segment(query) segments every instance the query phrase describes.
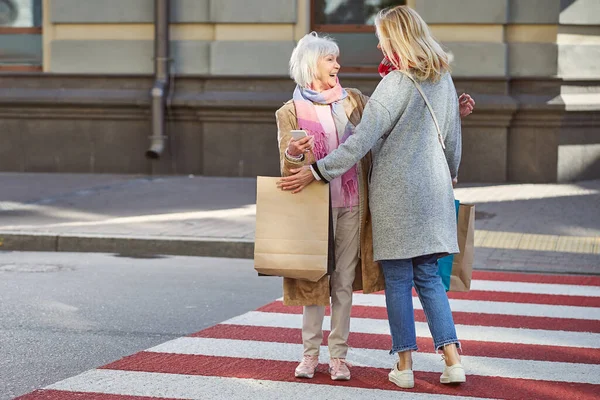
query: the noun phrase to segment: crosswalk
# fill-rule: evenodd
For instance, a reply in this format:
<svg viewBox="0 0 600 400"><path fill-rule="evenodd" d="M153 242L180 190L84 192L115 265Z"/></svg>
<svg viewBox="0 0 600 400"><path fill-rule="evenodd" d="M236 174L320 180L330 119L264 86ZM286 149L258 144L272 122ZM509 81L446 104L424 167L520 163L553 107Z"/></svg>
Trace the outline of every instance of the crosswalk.
<svg viewBox="0 0 600 400"><path fill-rule="evenodd" d="M347 382L333 382L327 373L328 350L325 342L321 349L319 373L311 380L294 379L293 372L302 353L300 333L302 307L287 307L279 300L189 336L170 341L23 396L18 400L72 400L221 399L436 399L600 399L600 277L541 275L475 271L471 293L448 293L458 334L463 348L462 361L467 373L467 383L459 386L443 386L438 381L444 362L435 352L418 297L413 296L419 351L413 355L416 386L411 390L400 389L388 381L387 375L395 360L389 353L391 343L383 294L354 294L348 359L352 364L352 379ZM327 316L323 327L330 326Z"/></svg>

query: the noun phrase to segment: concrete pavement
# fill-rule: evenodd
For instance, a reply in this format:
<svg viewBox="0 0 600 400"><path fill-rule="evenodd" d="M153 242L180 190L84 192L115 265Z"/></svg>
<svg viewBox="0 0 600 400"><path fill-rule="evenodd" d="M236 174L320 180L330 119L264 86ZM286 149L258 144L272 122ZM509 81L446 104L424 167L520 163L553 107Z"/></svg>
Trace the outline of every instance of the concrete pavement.
<svg viewBox="0 0 600 400"><path fill-rule="evenodd" d="M144 176L1 173L0 178L0 250L100 252L127 254L162 254L252 258L255 215L255 178L175 177L148 177ZM486 269L600 274L600 180L568 184L526 185L458 185L456 197L466 203L476 203L476 253L475 268Z"/></svg>
<svg viewBox="0 0 600 400"><path fill-rule="evenodd" d="M0 400L9 400L38 388L46 386L137 352L209 327L228 319L255 309L282 295L281 279L256 277L251 260L168 256L158 256L139 258L119 257L108 254L52 252L0 252ZM78 400L90 400L94 397L80 396Z"/></svg>
<svg viewBox="0 0 600 400"><path fill-rule="evenodd" d="M0 229L4 250L79 251L109 252L128 254L159 254L251 258L253 254L253 239L255 208L255 180L251 179L190 177L151 178L136 176L65 175L47 174L0 174Z"/></svg>

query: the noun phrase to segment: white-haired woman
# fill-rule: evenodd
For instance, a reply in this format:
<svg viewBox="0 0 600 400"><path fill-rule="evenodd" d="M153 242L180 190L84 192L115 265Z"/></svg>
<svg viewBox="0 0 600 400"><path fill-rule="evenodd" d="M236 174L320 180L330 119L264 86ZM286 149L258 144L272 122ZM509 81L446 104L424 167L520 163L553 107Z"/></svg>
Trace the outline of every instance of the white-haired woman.
<svg viewBox="0 0 600 400"><path fill-rule="evenodd" d="M312 378L318 363L319 351L323 336L322 325L326 306L331 304L331 330L328 341L331 378L335 380L350 380L350 373L346 360L353 290L362 290L367 293L383 290L385 286L380 265L373 260L373 240L368 198L367 174L371 166L371 155L367 150L330 183L334 237L329 239L335 246L335 272L315 283L284 278L284 305L303 305L302 337L304 348L304 357L294 372L296 377ZM368 98L356 89L342 88L337 77L340 67L338 62L339 50L335 42L312 33L300 39L291 57L290 64L290 73L297 85L292 99L276 112L282 176L289 176L299 168L324 158L351 137L355 127L359 124ZM464 95L461 110L465 116L473 110L474 102L468 95ZM303 129L309 134L305 139L293 140L291 130Z"/></svg>
<svg viewBox="0 0 600 400"><path fill-rule="evenodd" d="M367 172L370 166L370 155L367 156L330 184L334 238L329 238L335 246L335 270L317 282L313 282L284 278L284 305L303 305L302 337L305 355L295 371L295 376L301 378L313 378L318 362L323 336L322 327L326 306L331 305L331 329L328 340L331 378L335 380L350 380L350 372L346 360L353 290L362 290L366 293L384 290L383 276L380 267L372 260L372 240L367 197ZM289 176L291 170L311 163L324 157L352 134L354 128L360 121L365 104L368 98L355 89L344 89L340 86L337 75L340 69L337 59L339 52L337 44L331 40L312 33L299 40L290 60L290 73L297 85L292 99L276 112L281 169L282 176ZM309 135L301 140L292 139L291 130L304 129Z"/></svg>

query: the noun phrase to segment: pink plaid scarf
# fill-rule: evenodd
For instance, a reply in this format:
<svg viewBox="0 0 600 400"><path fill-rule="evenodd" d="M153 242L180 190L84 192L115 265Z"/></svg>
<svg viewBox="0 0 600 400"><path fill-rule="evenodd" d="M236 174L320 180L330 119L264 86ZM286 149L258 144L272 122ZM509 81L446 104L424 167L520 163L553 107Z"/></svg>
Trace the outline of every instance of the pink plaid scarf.
<svg viewBox="0 0 600 400"><path fill-rule="evenodd" d="M330 105L332 114L338 135L339 143L344 143L347 139L354 131L354 127L349 121L343 106L343 101L348 95L338 82L336 86L320 93L310 89L297 86L294 92L293 97L299 128L307 131L309 135L314 137L314 145L313 152L317 160L324 158L331 151L328 148L326 135L324 129L319 120L313 103ZM358 182L356 165L342 175L342 188L344 195L344 203L346 207L350 206L352 198L358 193Z"/></svg>

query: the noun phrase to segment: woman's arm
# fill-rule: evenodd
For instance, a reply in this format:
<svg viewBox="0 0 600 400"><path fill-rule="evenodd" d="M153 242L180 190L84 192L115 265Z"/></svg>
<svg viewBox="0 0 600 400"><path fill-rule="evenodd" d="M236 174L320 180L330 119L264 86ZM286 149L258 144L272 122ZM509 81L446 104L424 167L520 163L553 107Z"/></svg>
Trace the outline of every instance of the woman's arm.
<svg viewBox="0 0 600 400"><path fill-rule="evenodd" d="M364 111L361 122L356 128L355 133L348 138L345 143L341 144L338 148L322 159L313 164L313 167L321 179L328 182L340 176L355 165L375 144L383 135L391 131L392 127L392 117L388 109L373 96L367 105Z"/></svg>
<svg viewBox="0 0 600 400"><path fill-rule="evenodd" d="M360 124L356 127L356 132L334 151L324 158L313 165L315 171L324 181L329 181L343 174L360 160L376 143L382 136L389 134L406 108L412 91L411 83L400 71L386 75L380 82L370 98L365 97L364 101L368 100L365 107Z"/></svg>
<svg viewBox="0 0 600 400"><path fill-rule="evenodd" d="M292 169L300 168L306 164L308 154L304 154L300 157L294 157L286 152L292 139L291 130L298 128L295 116L288 110L281 108L276 113L276 119L278 131L278 141L280 157L280 171L282 176L289 176L293 174ZM305 142L296 141L301 147ZM308 142L310 138L306 138L304 141Z"/></svg>
<svg viewBox="0 0 600 400"><path fill-rule="evenodd" d="M294 191L291 193L298 193L316 179L328 182L341 175L357 163L373 146L382 135L390 131L393 125L389 111L375 99L371 98L364 111L361 123L356 128L356 132L335 150L325 157L308 167L301 167L289 169L282 179L277 183L280 189Z"/></svg>
<svg viewBox="0 0 600 400"><path fill-rule="evenodd" d="M314 180L313 172L320 179L328 182L344 173L357 163L375 144L382 136L390 132L408 104L411 87L406 84L406 79L402 73L390 73L378 85L365 107L360 124L356 128L355 133L349 137L346 141L328 155L316 163L312 164L310 170L306 167L290 170L295 175L282 178L279 182L279 187L283 190L292 190L294 194L300 191ZM393 114L388 110L394 110Z"/></svg>
<svg viewBox="0 0 600 400"><path fill-rule="evenodd" d="M467 93L464 93L459 96L459 105L460 117L462 118L466 117L471 114L474 110L476 103L474 99ZM361 107L363 110L366 104L370 97L365 95L357 89L349 89L356 92L358 96L358 100L361 105Z"/></svg>
<svg viewBox="0 0 600 400"><path fill-rule="evenodd" d="M445 127L446 136L444 139L445 148L444 152L453 182L457 178L459 166L461 158L462 147L461 124L461 117L459 109L459 101L452 93L449 98L451 108L449 113L449 117ZM453 84L451 84L452 90L455 90Z"/></svg>

